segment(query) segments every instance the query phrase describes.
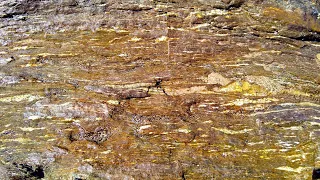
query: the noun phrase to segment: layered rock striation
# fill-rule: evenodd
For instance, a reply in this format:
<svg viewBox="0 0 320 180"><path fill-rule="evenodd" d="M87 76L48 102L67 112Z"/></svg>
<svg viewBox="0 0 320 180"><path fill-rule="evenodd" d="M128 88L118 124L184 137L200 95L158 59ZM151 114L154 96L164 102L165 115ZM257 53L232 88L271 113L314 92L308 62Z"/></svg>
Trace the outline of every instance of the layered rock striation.
<svg viewBox="0 0 320 180"><path fill-rule="evenodd" d="M0 161L0 179L240 179L315 179L320 176L319 138L320 112L320 84L319 2L306 0L301 1L261 0L141 0L49 1L5 0L0 2Z"/></svg>

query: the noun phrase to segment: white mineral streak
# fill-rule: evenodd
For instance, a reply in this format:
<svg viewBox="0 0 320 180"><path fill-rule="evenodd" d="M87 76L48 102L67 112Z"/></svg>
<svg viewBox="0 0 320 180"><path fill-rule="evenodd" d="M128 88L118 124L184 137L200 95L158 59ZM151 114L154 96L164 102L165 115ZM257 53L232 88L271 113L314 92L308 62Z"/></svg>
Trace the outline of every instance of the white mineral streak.
<svg viewBox="0 0 320 180"><path fill-rule="evenodd" d="M133 42L137 42L141 40L141 38L136 37L132 37L129 41Z"/></svg>
<svg viewBox="0 0 320 180"><path fill-rule="evenodd" d="M255 100L253 100L245 98L246 99L237 99L233 101L229 102L231 103L224 104L221 106L234 106L232 105L241 106L247 104L264 104L278 101L278 99L272 98L263 98Z"/></svg>
<svg viewBox="0 0 320 180"><path fill-rule="evenodd" d="M156 42L161 42L169 40L168 39L168 37L166 36L162 36L158 38L157 37Z"/></svg>
<svg viewBox="0 0 320 180"><path fill-rule="evenodd" d="M191 130L187 129L178 129L177 132L183 133L187 133L186 134L191 132Z"/></svg>
<svg viewBox="0 0 320 180"><path fill-rule="evenodd" d="M271 111L259 112L250 114L250 116L253 116L265 114L275 113L279 113L287 111L291 111L296 110L296 111L301 110L313 109L311 108L289 108L291 109L287 109L275 110Z"/></svg>
<svg viewBox="0 0 320 180"><path fill-rule="evenodd" d="M30 132L36 130L41 130L46 129L44 127L40 128L24 127L26 128L21 127L19 128L23 131Z"/></svg>
<svg viewBox="0 0 320 180"><path fill-rule="evenodd" d="M210 93L207 89L207 87L205 86L194 86L189 88L174 89L176 90L171 89L167 90L169 94L169 95L173 95L177 96L175 95L191 94L197 93L202 94L206 94Z"/></svg>
<svg viewBox="0 0 320 180"><path fill-rule="evenodd" d="M145 126L140 126L139 131L138 129L139 132L152 127L151 125L143 125Z"/></svg>
<svg viewBox="0 0 320 180"><path fill-rule="evenodd" d="M248 129L236 130L232 130L224 128L220 128L212 127L212 129L222 132L226 134L232 134L230 135L238 134L242 134L247 133L251 131L253 131L253 129Z"/></svg>
<svg viewBox="0 0 320 180"><path fill-rule="evenodd" d="M312 168L308 167L302 167L294 168L287 166L283 166L275 168L278 170L286 171L290 172L301 173L306 170L310 170Z"/></svg>

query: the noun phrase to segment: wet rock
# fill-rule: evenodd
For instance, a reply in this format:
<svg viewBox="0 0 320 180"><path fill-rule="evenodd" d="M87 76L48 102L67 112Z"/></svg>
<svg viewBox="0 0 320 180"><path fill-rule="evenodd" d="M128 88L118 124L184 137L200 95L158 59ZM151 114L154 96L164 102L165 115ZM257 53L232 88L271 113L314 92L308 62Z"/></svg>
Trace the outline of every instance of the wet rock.
<svg viewBox="0 0 320 180"><path fill-rule="evenodd" d="M44 170L42 166L33 166L26 164L18 163L20 164L14 163L13 165L17 168L18 172L18 174L13 175L13 177L11 178L16 179L18 178L23 179L41 179L45 177L45 175Z"/></svg>
<svg viewBox="0 0 320 180"><path fill-rule="evenodd" d="M318 169L313 169L312 176L312 180L320 179L320 170Z"/></svg>
<svg viewBox="0 0 320 180"><path fill-rule="evenodd" d="M5 174L3 174L3 177L9 176L9 179L41 179L46 178L47 174L47 168L51 166L56 160L56 158L60 159L62 155L66 155L67 153L66 151L62 149L57 147L54 147L50 150L46 151L42 153L32 153L26 154L19 156L14 156L14 158L10 161L14 161L9 163L5 166L7 170Z"/></svg>
<svg viewBox="0 0 320 180"><path fill-rule="evenodd" d="M285 36L288 37L299 40L306 41L319 41L320 39L320 34L319 34L315 32L310 33L309 30L305 29L301 31L302 30L293 29L289 27L287 28L285 28L280 31L279 30L279 35Z"/></svg>
<svg viewBox="0 0 320 180"><path fill-rule="evenodd" d="M28 154L24 153L23 155L19 156L13 156L10 162L7 162L5 166L2 166L6 169L5 173L1 174L2 178L8 177L8 179L41 179L45 177L45 169L55 160L55 156L51 153L30 153ZM4 160L8 161L8 159Z"/></svg>

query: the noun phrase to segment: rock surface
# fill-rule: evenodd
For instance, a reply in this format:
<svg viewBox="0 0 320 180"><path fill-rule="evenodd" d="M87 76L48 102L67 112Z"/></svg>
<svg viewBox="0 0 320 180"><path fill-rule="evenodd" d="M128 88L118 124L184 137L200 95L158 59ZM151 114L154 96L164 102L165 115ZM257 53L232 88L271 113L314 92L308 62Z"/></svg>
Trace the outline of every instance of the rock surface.
<svg viewBox="0 0 320 180"><path fill-rule="evenodd" d="M320 166L319 144L320 108L320 39L319 2L307 0L272 1L256 0L107 0L86 1L82 0L54 1L4 0L0 2L0 122L0 179L298 179L312 179Z"/></svg>

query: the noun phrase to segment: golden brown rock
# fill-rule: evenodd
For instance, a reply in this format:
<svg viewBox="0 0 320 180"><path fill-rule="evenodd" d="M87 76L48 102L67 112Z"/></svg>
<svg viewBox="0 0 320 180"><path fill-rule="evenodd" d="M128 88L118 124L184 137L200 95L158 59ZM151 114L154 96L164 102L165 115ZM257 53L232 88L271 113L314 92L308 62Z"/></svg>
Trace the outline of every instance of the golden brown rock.
<svg viewBox="0 0 320 180"><path fill-rule="evenodd" d="M0 163L0 178L19 179L232 179L312 179L320 166L319 149L320 92L319 83L319 34L318 5L306 0L298 1L283 1L203 0L119 1L67 1L56 4L52 1L24 1L6 0L0 3L1 31L0 46Z"/></svg>

